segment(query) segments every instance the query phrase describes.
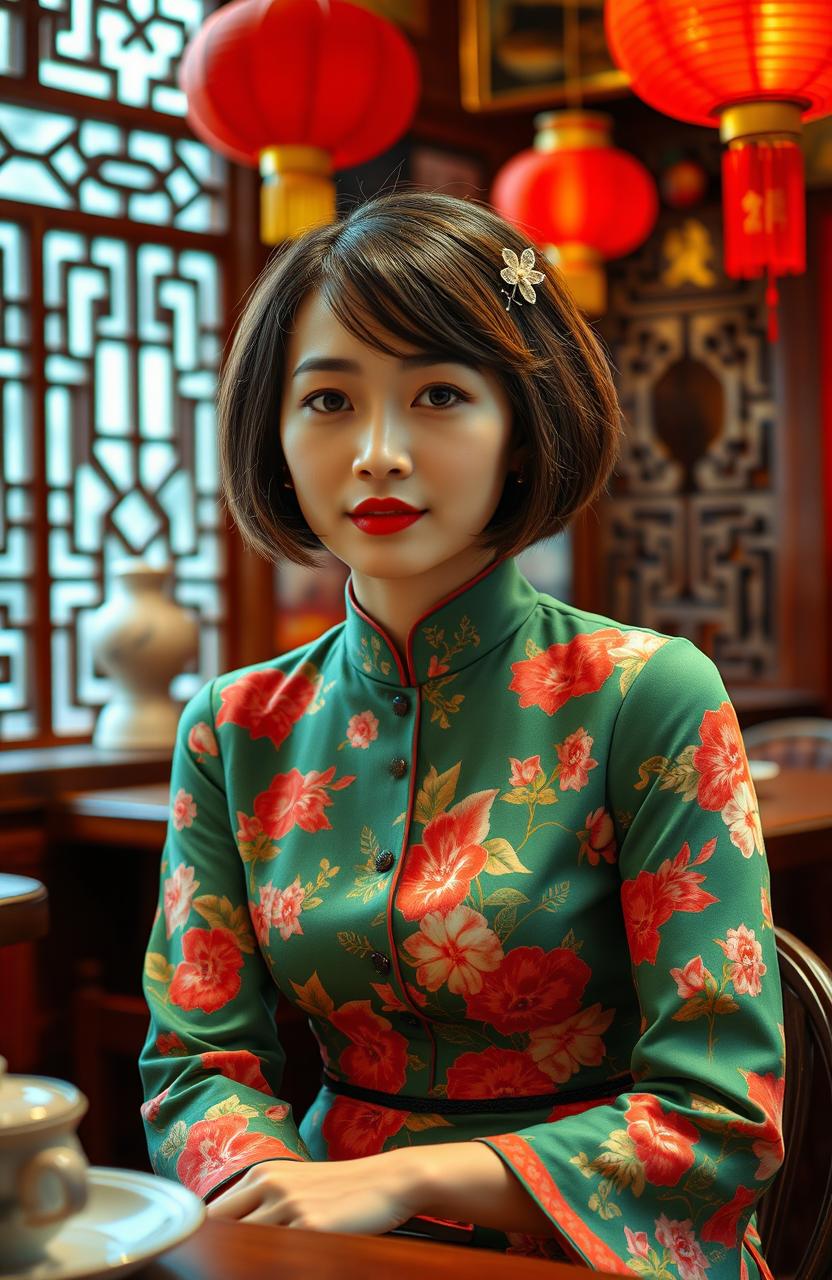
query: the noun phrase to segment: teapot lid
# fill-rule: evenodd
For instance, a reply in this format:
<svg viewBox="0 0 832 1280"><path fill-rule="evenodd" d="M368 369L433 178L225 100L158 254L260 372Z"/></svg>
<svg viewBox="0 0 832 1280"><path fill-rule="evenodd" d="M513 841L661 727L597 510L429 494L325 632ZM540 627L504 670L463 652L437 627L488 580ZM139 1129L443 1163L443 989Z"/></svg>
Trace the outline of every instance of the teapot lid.
<svg viewBox="0 0 832 1280"><path fill-rule="evenodd" d="M81 1092L71 1083L48 1077L8 1075L6 1060L0 1056L0 1136L15 1131L21 1131L35 1126L74 1119L81 1116L86 1109L86 1100Z"/></svg>

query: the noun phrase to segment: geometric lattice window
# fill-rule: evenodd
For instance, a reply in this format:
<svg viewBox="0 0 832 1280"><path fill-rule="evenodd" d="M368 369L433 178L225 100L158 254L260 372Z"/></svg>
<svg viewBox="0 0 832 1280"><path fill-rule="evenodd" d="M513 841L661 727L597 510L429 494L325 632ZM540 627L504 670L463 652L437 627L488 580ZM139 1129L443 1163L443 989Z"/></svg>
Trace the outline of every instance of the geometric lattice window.
<svg viewBox="0 0 832 1280"><path fill-rule="evenodd" d="M224 291L228 214L225 164L189 134L176 75L182 48L213 6L194 0L93 0L0 0L0 281L4 303L0 313L0 740L4 745L88 740L110 684L94 670L87 637L90 614L106 599L113 562L129 555L172 566L175 598L200 616L199 669L179 676L171 688L183 699L225 663L226 583L225 522L219 510L214 396L225 332Z"/></svg>

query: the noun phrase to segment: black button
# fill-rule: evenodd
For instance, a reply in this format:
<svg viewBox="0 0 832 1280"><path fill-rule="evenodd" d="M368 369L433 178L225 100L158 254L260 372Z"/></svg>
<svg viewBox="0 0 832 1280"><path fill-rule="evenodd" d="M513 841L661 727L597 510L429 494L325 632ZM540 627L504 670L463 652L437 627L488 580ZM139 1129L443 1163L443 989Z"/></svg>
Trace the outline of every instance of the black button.
<svg viewBox="0 0 832 1280"><path fill-rule="evenodd" d="M389 771L394 778L400 779L407 773L407 761L401 757L395 757L390 761Z"/></svg>
<svg viewBox="0 0 832 1280"><path fill-rule="evenodd" d="M421 1020L415 1015L411 1013L404 1013L401 1018L405 1024L412 1027L421 1027Z"/></svg>
<svg viewBox="0 0 832 1280"><path fill-rule="evenodd" d="M382 850L376 854L375 861L375 867L378 872L386 872L393 866L395 859L391 850Z"/></svg>
<svg viewBox="0 0 832 1280"><path fill-rule="evenodd" d="M371 960L377 972L382 975L388 974L391 966L389 958L382 953L375 951L371 953Z"/></svg>
<svg viewBox="0 0 832 1280"><path fill-rule="evenodd" d="M401 694L397 694L392 698L392 703L394 714L401 717L407 714L410 704L408 698Z"/></svg>

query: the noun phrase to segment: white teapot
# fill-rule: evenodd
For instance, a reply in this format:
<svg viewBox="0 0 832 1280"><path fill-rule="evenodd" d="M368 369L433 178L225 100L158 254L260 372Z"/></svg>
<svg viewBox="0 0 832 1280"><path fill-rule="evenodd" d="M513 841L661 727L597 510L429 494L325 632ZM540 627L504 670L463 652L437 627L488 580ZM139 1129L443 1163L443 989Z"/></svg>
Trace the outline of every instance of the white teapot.
<svg viewBox="0 0 832 1280"><path fill-rule="evenodd" d="M73 1085L53 1078L6 1075L7 1062L0 1056L0 1272L22 1268L41 1258L50 1239L56 1234L67 1217L83 1209L87 1198L87 1161L74 1131L89 1106L86 1098Z"/></svg>

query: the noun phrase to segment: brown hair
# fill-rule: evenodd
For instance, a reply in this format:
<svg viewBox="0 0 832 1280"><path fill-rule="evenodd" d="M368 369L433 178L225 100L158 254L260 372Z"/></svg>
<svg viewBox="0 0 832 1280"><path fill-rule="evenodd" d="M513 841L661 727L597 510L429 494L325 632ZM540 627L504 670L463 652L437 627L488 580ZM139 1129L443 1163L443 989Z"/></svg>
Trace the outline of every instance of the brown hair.
<svg viewBox="0 0 832 1280"><path fill-rule="evenodd" d="M559 274L538 257L536 265L547 277L537 288L537 303L506 308L500 276L503 246L521 254L529 241L486 206L436 193L399 190L369 199L337 223L311 231L278 250L260 276L243 313L220 378L218 408L223 497L246 542L269 559L283 557L305 566L318 563L311 553L323 546L303 518L293 490L284 487L285 464L280 441L279 420L287 340L299 305L310 292L318 290L341 324L367 345L391 355L401 355L392 340L493 372L504 386L513 411L512 445L528 447L524 486L508 482L495 513L479 537L482 545L506 556L557 533L603 490L616 458L620 435L620 409L607 360L596 336L577 309Z"/></svg>

